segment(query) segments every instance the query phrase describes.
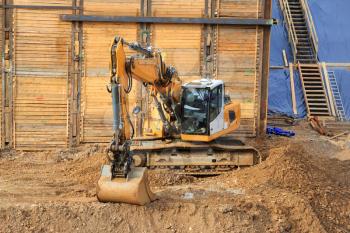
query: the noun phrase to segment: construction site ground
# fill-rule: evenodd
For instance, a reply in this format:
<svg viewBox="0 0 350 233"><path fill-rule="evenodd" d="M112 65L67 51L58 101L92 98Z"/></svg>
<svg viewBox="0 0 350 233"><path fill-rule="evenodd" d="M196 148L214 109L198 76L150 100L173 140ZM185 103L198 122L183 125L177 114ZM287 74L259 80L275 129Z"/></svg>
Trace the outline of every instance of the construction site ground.
<svg viewBox="0 0 350 233"><path fill-rule="evenodd" d="M99 203L95 195L95 184L98 179L101 165L106 162L103 153L104 147L100 145L83 145L73 150L59 150L52 152L36 152L2 151L0 157L0 232L316 232L350 232L350 140L345 138L331 141L313 131L305 121L293 128L297 135L293 139L275 136L248 142L260 150L264 158L262 163L254 167L241 169L219 176L201 178L158 171L150 171L151 187L158 196L158 200L146 206L136 206L125 204Z"/></svg>

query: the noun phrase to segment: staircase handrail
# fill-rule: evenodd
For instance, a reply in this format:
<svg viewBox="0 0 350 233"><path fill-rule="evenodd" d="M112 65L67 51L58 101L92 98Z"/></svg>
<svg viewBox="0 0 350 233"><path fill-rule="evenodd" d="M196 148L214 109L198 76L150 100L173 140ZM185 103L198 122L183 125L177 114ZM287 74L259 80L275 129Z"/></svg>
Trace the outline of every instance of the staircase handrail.
<svg viewBox="0 0 350 233"><path fill-rule="evenodd" d="M296 60L296 56L297 50L296 46L298 42L298 40L294 23L292 19L291 11L287 0L280 0L280 4L283 12L284 11L285 11L284 16L287 26L287 30L289 35L289 37L292 43L291 44L294 57L294 61Z"/></svg>

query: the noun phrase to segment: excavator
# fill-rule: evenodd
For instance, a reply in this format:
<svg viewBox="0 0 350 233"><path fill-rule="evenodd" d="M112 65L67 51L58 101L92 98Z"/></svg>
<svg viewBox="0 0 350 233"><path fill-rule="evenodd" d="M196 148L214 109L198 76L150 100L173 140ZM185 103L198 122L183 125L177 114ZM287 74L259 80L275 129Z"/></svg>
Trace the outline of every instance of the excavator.
<svg viewBox="0 0 350 233"><path fill-rule="evenodd" d="M240 103L232 101L229 96L225 94L225 86L223 81L209 78L183 83L174 67L165 65L160 49L145 47L136 42L130 43L118 36L113 39L111 50L111 74L110 83L107 89L111 93L113 113L113 138L108 148L107 157L111 164L102 166L100 179L97 184L97 199L102 202L119 202L140 205L144 205L156 199L156 197L149 187L148 174L148 169L155 169L172 170L178 173L197 175L215 175L241 167L250 166L260 163L261 158L257 150L236 140L220 140L237 129L240 124L241 114ZM142 137L135 138L135 129L129 113L129 97L134 80L141 82L147 88L149 96L152 100L159 120L149 128L145 129ZM130 56L126 56L125 46L135 53ZM137 106L132 112L136 116L142 109Z"/></svg>

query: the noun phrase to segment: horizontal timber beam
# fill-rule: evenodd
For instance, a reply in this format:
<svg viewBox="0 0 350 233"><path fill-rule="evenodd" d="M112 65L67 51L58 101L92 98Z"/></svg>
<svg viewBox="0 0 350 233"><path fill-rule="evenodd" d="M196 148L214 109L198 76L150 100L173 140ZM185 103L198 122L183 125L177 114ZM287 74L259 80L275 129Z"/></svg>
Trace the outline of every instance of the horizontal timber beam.
<svg viewBox="0 0 350 233"><path fill-rule="evenodd" d="M218 25L243 25L266 26L270 26L274 24L274 19L248 19L226 18L191 18L169 17L144 17L122 16L102 16L80 15L70 15L64 14L59 16L62 21L68 21L91 22L105 22L128 23L147 23L170 24L195 24Z"/></svg>
<svg viewBox="0 0 350 233"><path fill-rule="evenodd" d="M0 5L0 8L9 9L23 9L40 10L70 10L79 9L79 7L65 6L57 6L51 5L53 6L47 5Z"/></svg>

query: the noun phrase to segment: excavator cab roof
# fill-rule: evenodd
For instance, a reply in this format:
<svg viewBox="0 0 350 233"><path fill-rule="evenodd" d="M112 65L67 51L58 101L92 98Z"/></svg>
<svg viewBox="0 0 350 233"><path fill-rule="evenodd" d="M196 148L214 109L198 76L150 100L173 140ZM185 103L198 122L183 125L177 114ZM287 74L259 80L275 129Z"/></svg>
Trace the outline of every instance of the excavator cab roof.
<svg viewBox="0 0 350 233"><path fill-rule="evenodd" d="M198 80L192 81L183 85L184 88L209 88L211 90L218 86L219 86L224 84L222 80L206 79L200 79L202 80Z"/></svg>

